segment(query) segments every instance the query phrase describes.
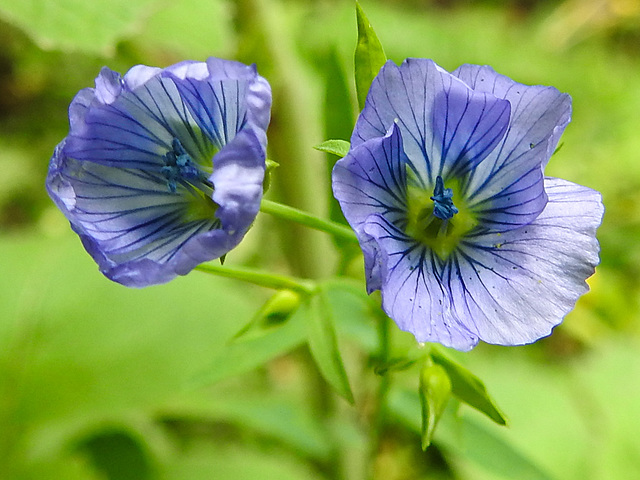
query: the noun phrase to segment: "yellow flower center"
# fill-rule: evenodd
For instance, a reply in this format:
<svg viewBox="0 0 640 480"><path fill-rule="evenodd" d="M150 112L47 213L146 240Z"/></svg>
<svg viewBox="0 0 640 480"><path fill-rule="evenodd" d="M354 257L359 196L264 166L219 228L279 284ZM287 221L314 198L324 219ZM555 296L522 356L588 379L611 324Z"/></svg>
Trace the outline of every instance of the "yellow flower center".
<svg viewBox="0 0 640 480"><path fill-rule="evenodd" d="M434 251L440 259L445 260L456 250L461 240L473 229L477 226L478 221L462 194L461 179L450 179L444 182L444 189L451 189L453 194L450 201L455 207L455 211L448 219L442 219L440 215L434 214L434 209L439 207L438 202L441 197L437 194L442 190L443 186L438 187L437 182L435 191L423 188L413 177L413 173L408 172L407 207L407 224L406 233L414 239Z"/></svg>

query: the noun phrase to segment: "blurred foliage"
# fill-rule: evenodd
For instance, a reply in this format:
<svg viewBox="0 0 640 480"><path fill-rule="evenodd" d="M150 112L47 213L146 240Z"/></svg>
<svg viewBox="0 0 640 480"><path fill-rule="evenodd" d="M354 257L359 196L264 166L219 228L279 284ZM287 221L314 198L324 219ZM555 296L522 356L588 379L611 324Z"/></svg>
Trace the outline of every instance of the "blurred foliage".
<svg viewBox="0 0 640 480"><path fill-rule="evenodd" d="M348 139L356 95L352 76L356 31L354 4L346 0L219 0L83 2L71 0L0 1L0 268L0 479L265 479L364 478L371 467L384 479L635 479L640 477L640 400L639 296L640 292L640 138L637 134L640 108L640 8L635 0L534 1L406 0L361 2L389 58L399 62L407 56L430 57L449 70L462 63L485 63L523 83L553 85L573 96L574 118L546 172L603 191L607 211L601 228L602 264L590 282L592 290L551 337L531 346L508 349L483 345L455 358L479 376L510 419L509 429L499 428L474 411L450 400L426 453L420 449L421 409L417 388L419 366L389 372L392 384L374 464L368 466L370 417L379 378L373 372L377 343L368 299L350 289L332 288L327 299L337 328L325 337L339 345L356 407L331 393L320 372L311 365L304 325L286 320L240 342L229 342L268 298L262 291L195 272L166 285L135 292L104 280L43 191L47 162L57 142L67 134L67 106L78 90L91 85L102 64L123 72L136 63L165 66L185 58L201 60L210 55L253 61L274 86L276 107L270 129L270 155L281 164L269 195L320 211L326 207L327 170L324 157L311 148L329 137ZM304 272L327 272L335 261L327 244L312 236L308 243L270 219L259 218L246 240L226 261ZM394 358L415 357L417 347L411 336L393 329ZM337 91L343 100L330 109L326 108ZM328 373L339 383L341 373Z"/></svg>

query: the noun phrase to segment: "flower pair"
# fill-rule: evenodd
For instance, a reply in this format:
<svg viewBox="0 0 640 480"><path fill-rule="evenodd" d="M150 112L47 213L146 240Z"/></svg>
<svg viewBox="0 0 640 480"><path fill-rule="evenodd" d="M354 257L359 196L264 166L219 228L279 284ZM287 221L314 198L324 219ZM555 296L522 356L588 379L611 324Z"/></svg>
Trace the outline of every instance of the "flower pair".
<svg viewBox="0 0 640 480"><path fill-rule="evenodd" d="M409 59L399 67L388 61L374 81L351 138L351 150L333 169L333 190L363 249L368 292L381 290L383 310L403 329L413 333L419 342L435 341L464 351L481 341L509 345L528 343L549 333L587 290L586 281L598 262L598 244L594 234L604 212L599 194L591 189L543 175L544 169L570 119L570 97L551 87L521 85L487 67L465 65L450 74L428 59ZM51 160L46 188L107 278L135 288L166 282L193 269L197 264L223 256L240 242L257 214L261 201L271 97L269 85L252 67L211 57L207 62L183 62L164 69L136 66L123 77L105 68L96 79L96 87L80 91L70 106L70 134L59 144Z"/></svg>

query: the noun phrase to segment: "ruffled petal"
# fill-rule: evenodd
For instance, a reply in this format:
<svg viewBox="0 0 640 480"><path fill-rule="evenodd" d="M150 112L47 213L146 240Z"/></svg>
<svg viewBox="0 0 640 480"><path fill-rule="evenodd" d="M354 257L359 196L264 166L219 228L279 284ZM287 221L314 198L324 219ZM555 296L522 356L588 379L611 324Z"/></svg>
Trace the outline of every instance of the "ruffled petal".
<svg viewBox="0 0 640 480"><path fill-rule="evenodd" d="M95 81L96 86L95 91L95 97L97 101L103 104L111 104L121 93L123 89L123 82L120 74L106 67L103 67Z"/></svg>
<svg viewBox="0 0 640 480"><path fill-rule="evenodd" d="M182 80L189 79L202 81L207 79L210 75L209 69L206 62L188 61L183 61L166 68L163 73L165 75L169 74L173 77Z"/></svg>
<svg viewBox="0 0 640 480"><path fill-rule="evenodd" d="M69 220L73 228L81 237L85 247L94 258L105 275L113 279L123 270L138 271L135 278L131 274L116 280L128 286L142 286L152 283L161 283L169 280L187 266L172 259L185 243L198 234L218 228L221 222L214 216L215 206L211 200L196 194L173 194L168 190L164 179L142 170L117 168L90 162L81 162L64 156L64 142L57 149L51 162L47 180L47 188L50 195ZM192 269L197 264L192 264L187 268ZM141 269L139 265L148 265Z"/></svg>
<svg viewBox="0 0 640 480"><path fill-rule="evenodd" d="M478 336L471 331L455 316L454 306L455 301L447 284L448 272L448 264L443 262L428 248L414 241L401 238L395 234L394 226L385 218L379 215L369 216L364 228L379 252L379 257L385 260L380 267L382 279L381 293L383 309L395 322L400 329L412 333L418 342L437 342L443 345L461 350L469 350L478 343Z"/></svg>
<svg viewBox="0 0 640 480"><path fill-rule="evenodd" d="M257 73L255 64L247 65L236 61L223 59L215 57L211 57L207 59L207 65L210 77L213 80L227 79L244 80L251 80L256 78Z"/></svg>
<svg viewBox="0 0 640 480"><path fill-rule="evenodd" d="M221 149L213 158L213 172L209 179L214 187L213 199L219 207L216 214L222 224L222 229L231 234L238 232L245 233L259 210L265 169L266 141L266 130L270 118L271 92L269 84L257 74L255 67L211 57L206 64L183 63L167 69L163 74L174 81L191 114L214 144Z"/></svg>
<svg viewBox="0 0 640 480"><path fill-rule="evenodd" d="M470 350L479 340L502 345L518 345L530 343L548 334L574 306L578 298L589 290L585 280L593 274L599 261L599 246L594 233L602 221L603 208L599 192L563 180L548 178L545 183L549 194L549 201L543 213L531 225L503 234L486 234L469 240L444 262L422 245L398 237L387 219L378 215L369 217L364 228L384 260L381 290L384 310L402 329L411 332L419 342L436 342L460 350Z"/></svg>
<svg viewBox="0 0 640 480"><path fill-rule="evenodd" d="M381 287L380 262L382 258L376 244L365 230L365 224L370 216L381 216L389 221L390 228L401 238L407 238L402 227L406 225L406 165L407 159L402 148L402 138L399 127L394 123L384 137L372 139L351 150L347 156L337 162L332 173L333 192L340 204L345 217L356 233L365 256L365 266L367 278L367 288L369 293Z"/></svg>
<svg viewBox="0 0 640 480"><path fill-rule="evenodd" d="M223 230L231 234L240 234L244 235L257 215L262 197L265 168L265 139L259 137L253 129L247 129L242 131L214 157L214 171L210 178L214 188L212 199L219 206L216 215L221 222Z"/></svg>
<svg viewBox="0 0 640 480"><path fill-rule="evenodd" d="M433 61L424 59L408 59L399 67L388 61L373 82L365 105L352 136L352 145L356 146L364 141L384 134L393 121L397 121L403 133L405 151L427 185L433 185L437 176L445 177L462 175L472 169L486 157L501 140L508 126L510 111L509 103L490 94L472 90L466 84L436 65Z"/></svg>
<svg viewBox="0 0 640 480"><path fill-rule="evenodd" d="M466 240L451 262L452 275L447 284L455 300L453 307L457 317L464 319L466 328L485 342L506 345L517 345L529 343L549 334L552 330L574 306L578 298L589 290L585 280L593 274L599 261L599 246L595 235L604 211L600 194L588 188L555 178L545 178L545 186L549 200L544 210L536 220L529 225L501 234L479 235Z"/></svg>
<svg viewBox="0 0 640 480"><path fill-rule="evenodd" d="M175 85L171 80L155 76L133 91L123 90L116 99L107 104L93 104L85 112L81 122L77 121L72 124L65 148L66 155L81 161L90 161L116 167L158 170L164 165L164 155L172 149L173 138L179 138L182 144L194 160L202 164L210 163L213 146L191 115Z"/></svg>
<svg viewBox="0 0 640 480"><path fill-rule="evenodd" d="M69 107L69 115L70 129L73 130L79 128L82 123L89 108L94 101L96 101L94 88L86 88L79 91L72 101Z"/></svg>
<svg viewBox="0 0 640 480"><path fill-rule="evenodd" d="M123 82L124 86L128 91L132 91L140 87L159 74L163 70L157 67L151 67L144 65L136 65L129 70L123 77Z"/></svg>
<svg viewBox="0 0 640 480"><path fill-rule="evenodd" d="M271 95L269 84L262 78L258 76L254 68L239 63L217 59L211 59L208 63L199 65L196 77L189 74L196 67L189 65L167 69L163 75L172 78L191 113L208 137L218 149L230 142L241 129L255 127L264 131L269 123ZM202 65L207 68L208 76L203 77Z"/></svg>
<svg viewBox="0 0 640 480"><path fill-rule="evenodd" d="M561 135L571 119L571 97L567 94L559 92L556 88L547 86L530 86L518 83L506 76L497 73L489 66L484 66L464 64L452 73L477 91L490 93L499 98L504 99L510 102L512 111L511 123L502 145L499 157L496 161L496 166L506 163L511 159L526 152L529 147L544 143L546 147L546 152L538 152L544 167L556 148Z"/></svg>
<svg viewBox="0 0 640 480"><path fill-rule="evenodd" d="M544 192L543 169L553 152L560 137L571 117L571 98L552 87L523 85L495 72L490 66L464 65L452 72L476 91L490 93L511 103L511 118L508 129L502 140L487 157L473 170L466 183L464 195L469 199L470 206L476 210L486 228L496 233L519 227L534 220L544 208L547 200Z"/></svg>

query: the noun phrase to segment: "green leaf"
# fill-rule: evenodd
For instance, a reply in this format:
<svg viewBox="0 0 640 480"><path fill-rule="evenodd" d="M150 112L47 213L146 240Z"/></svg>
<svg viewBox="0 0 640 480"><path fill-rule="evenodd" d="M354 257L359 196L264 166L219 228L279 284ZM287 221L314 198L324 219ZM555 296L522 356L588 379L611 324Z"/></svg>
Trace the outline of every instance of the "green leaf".
<svg viewBox="0 0 640 480"><path fill-rule="evenodd" d="M54 49L110 55L114 52L116 43L129 34L140 24L142 19L153 7L157 0L132 1L128 0L112 0L108 2L77 0L32 0L28 1L0 0L0 17L25 31L40 48L48 50Z"/></svg>
<svg viewBox="0 0 640 480"><path fill-rule="evenodd" d="M445 447L442 451L449 454L449 460L457 462L470 462L491 473L491 478L497 478L529 480L552 480L551 476L528 457L517 445L495 433L490 424L486 425L467 414L461 416L452 412L450 408L442 418L435 439L438 445ZM404 424L417 433L421 432L418 411L420 407L420 401L418 393L413 390L395 388L390 391L388 399L389 411Z"/></svg>
<svg viewBox="0 0 640 480"><path fill-rule="evenodd" d="M239 339L230 343L217 354L206 371L195 377L193 382L195 387L217 382L224 379L250 371L283 354L287 353L303 343L306 335L304 316L308 314L299 307L282 326L275 328L260 336Z"/></svg>
<svg viewBox="0 0 640 480"><path fill-rule="evenodd" d="M377 332L375 327L377 319L377 307L360 282L351 281L344 277L337 277L326 280L321 284L327 297L338 333L358 343L366 353L373 354L379 347L379 341Z"/></svg>
<svg viewBox="0 0 640 480"><path fill-rule="evenodd" d="M431 355L433 361L442 366L446 371L451 381L452 393L460 400L468 404L486 415L495 422L501 425L507 425L507 418L489 395L482 381L468 370L444 355L439 351L433 348Z"/></svg>
<svg viewBox="0 0 640 480"><path fill-rule="evenodd" d="M409 358L403 357L394 357L383 363L379 362L374 365L374 373L377 375L385 375L392 372L400 372L408 369L416 363L416 359Z"/></svg>
<svg viewBox="0 0 640 480"><path fill-rule="evenodd" d="M323 152L332 154L342 158L348 154L350 147L350 143L344 140L336 139L333 139L324 141L320 144L313 147L315 149Z"/></svg>
<svg viewBox="0 0 640 480"><path fill-rule="evenodd" d="M185 420L197 423L208 423L217 422L236 425L270 439L275 439L306 457L310 457L322 461L330 460L334 451L326 422L312 409L300 408L301 398L288 392L273 393L262 389L249 388L240 383L230 387L226 384L206 392L172 401L169 407L163 407L157 415L164 420Z"/></svg>
<svg viewBox="0 0 640 480"><path fill-rule="evenodd" d="M202 480L221 479L244 480L294 480L307 479L314 480L322 478L312 466L299 456L295 456L279 448L269 448L251 441L236 443L225 441L207 441L197 438L189 440L180 455L172 455L165 462L162 474L159 478L163 480Z"/></svg>
<svg viewBox="0 0 640 480"><path fill-rule="evenodd" d="M386 57L381 44L373 28L369 22L358 2L356 2L356 11L358 31L358 39L354 57L355 65L355 77L357 96L360 109L364 108L366 97L369 89L373 80L386 61Z"/></svg>
<svg viewBox="0 0 640 480"><path fill-rule="evenodd" d="M333 317L325 290L320 288L317 294L309 298L308 302L303 304L301 308L307 311L308 342L311 353L322 375L335 391L353 405L354 399L338 347L337 337Z"/></svg>
<svg viewBox="0 0 640 480"><path fill-rule="evenodd" d="M480 466L485 470L491 473L491 478L502 478L510 480L518 479L523 480L554 480L553 476L535 462L513 442L498 435L488 422L481 422L482 419L464 416L461 423L457 422L446 431L444 421L439 431L445 431L448 435L443 435L439 438L444 446L459 458L466 458Z"/></svg>
<svg viewBox="0 0 640 480"><path fill-rule="evenodd" d="M421 405L422 421L421 435L422 439L422 449L425 451L430 444L438 422L443 414L451 394L451 382L447 373L439 364L431 364L425 366L420 373L420 378L419 393Z"/></svg>
<svg viewBox="0 0 640 480"><path fill-rule="evenodd" d="M114 480L148 480L156 476L152 464L152 460L141 441L132 434L119 428L106 428L83 440L78 445L78 449L88 457L96 470L103 474L105 479Z"/></svg>

